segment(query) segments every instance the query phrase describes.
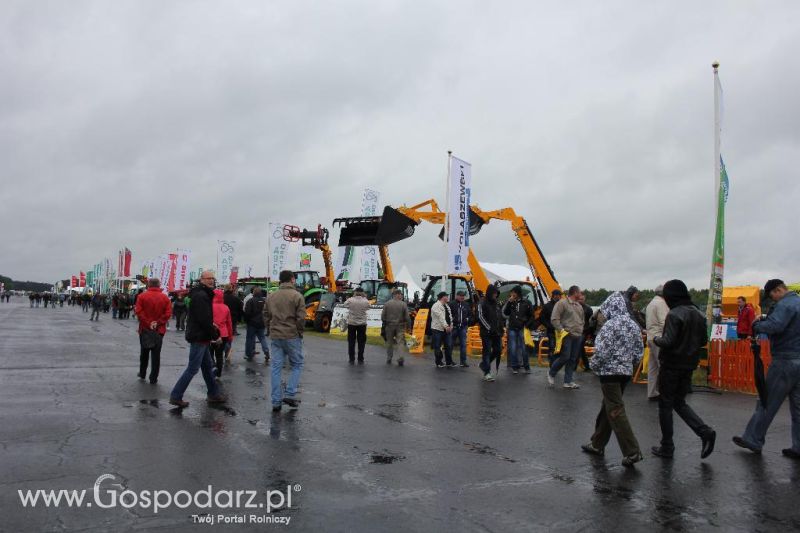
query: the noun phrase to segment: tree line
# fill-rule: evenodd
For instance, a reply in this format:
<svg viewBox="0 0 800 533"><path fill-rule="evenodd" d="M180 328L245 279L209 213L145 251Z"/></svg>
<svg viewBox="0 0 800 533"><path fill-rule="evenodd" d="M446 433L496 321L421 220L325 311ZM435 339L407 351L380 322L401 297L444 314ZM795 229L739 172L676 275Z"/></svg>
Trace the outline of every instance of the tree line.
<svg viewBox="0 0 800 533"><path fill-rule="evenodd" d="M0 275L0 282L4 283L5 289L8 290L31 291L38 292L44 292L48 291L52 288L52 284L28 281L15 281L8 277Z"/></svg>
<svg viewBox="0 0 800 533"><path fill-rule="evenodd" d="M587 289L582 291L586 298L586 304L592 306L600 306L610 294L615 291L606 289ZM688 289L693 302L702 309L705 309L708 301L708 289ZM637 309L643 310L656 294L652 289L642 289L640 292L640 299L634 304Z"/></svg>

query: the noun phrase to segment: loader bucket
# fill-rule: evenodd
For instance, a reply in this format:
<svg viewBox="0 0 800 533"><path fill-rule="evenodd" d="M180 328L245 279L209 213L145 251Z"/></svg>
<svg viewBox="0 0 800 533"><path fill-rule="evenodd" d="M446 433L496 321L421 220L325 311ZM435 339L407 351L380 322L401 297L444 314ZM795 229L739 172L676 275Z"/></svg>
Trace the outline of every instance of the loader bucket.
<svg viewBox="0 0 800 533"><path fill-rule="evenodd" d="M413 235L417 222L389 206L385 206L382 217L356 217L335 219L333 223L342 225L339 242L339 246L355 246L388 245L407 238Z"/></svg>
<svg viewBox="0 0 800 533"><path fill-rule="evenodd" d="M477 234L482 228L485 223L474 211L471 207L470 209L469 216L469 235L471 236ZM444 241L444 226L439 234L439 238Z"/></svg>

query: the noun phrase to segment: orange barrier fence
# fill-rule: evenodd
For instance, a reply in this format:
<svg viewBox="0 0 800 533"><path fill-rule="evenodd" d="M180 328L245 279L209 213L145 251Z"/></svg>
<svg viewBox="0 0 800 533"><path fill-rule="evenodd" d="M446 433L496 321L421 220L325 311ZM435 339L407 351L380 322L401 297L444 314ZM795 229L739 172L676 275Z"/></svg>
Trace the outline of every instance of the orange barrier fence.
<svg viewBox="0 0 800 533"><path fill-rule="evenodd" d="M727 390L752 393L756 392L754 377L754 359L751 349L751 342L747 340L714 340L709 343L708 360L710 374L709 378L713 387ZM771 361L770 347L768 340L762 340L758 342L761 347L761 357L766 371Z"/></svg>

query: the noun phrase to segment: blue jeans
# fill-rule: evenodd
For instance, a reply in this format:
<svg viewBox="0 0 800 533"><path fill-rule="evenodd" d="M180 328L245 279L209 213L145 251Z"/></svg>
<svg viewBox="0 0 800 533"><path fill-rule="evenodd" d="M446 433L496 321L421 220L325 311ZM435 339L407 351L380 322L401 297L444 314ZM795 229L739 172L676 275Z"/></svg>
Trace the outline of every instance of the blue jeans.
<svg viewBox="0 0 800 533"><path fill-rule="evenodd" d="M442 364L442 348L444 348L444 362L449 365L453 364L452 357L452 337L450 333L443 331L431 329L431 344L435 357L436 365Z"/></svg>
<svg viewBox="0 0 800 533"><path fill-rule="evenodd" d="M451 342L454 348L457 342L460 350L460 362L464 365L467 361L467 325L460 327L454 327L452 331L452 337Z"/></svg>
<svg viewBox="0 0 800 533"><path fill-rule="evenodd" d="M189 353L189 362L187 367L176 383L170 395L171 400L182 400L185 392L196 373L201 370L210 397L219 395L219 388L215 380L213 373L213 364L210 351L208 344L198 343L191 343Z"/></svg>
<svg viewBox="0 0 800 533"><path fill-rule="evenodd" d="M557 354L555 353L556 343L555 331L548 331L547 334L548 356L550 367L552 367L555 363L558 358Z"/></svg>
<svg viewBox="0 0 800 533"><path fill-rule="evenodd" d="M286 398L293 398L296 396L304 361L302 339L300 338L292 339L272 339L271 366L271 399L273 407L281 405L283 397L283 392L281 388L281 383L282 371L284 364L284 360L288 357L291 369L289 378L286 384Z"/></svg>
<svg viewBox="0 0 800 533"><path fill-rule="evenodd" d="M789 397L789 402L791 421L792 450L800 453L800 358L792 359L779 359L773 358L768 370L766 378L767 390L767 402L766 409L758 399L755 412L752 416L746 428L743 439L758 449L764 446L766 433L771 423L787 396Z"/></svg>
<svg viewBox="0 0 800 533"><path fill-rule="evenodd" d="M518 369L521 367L530 368L530 364L524 341L524 329L515 330L509 328L507 338L507 346L509 363L513 369Z"/></svg>
<svg viewBox="0 0 800 533"><path fill-rule="evenodd" d="M269 356L269 350L265 335L265 327L258 328L249 324L248 323L247 328L245 346L245 357L250 358L254 357L255 340L258 339L266 358Z"/></svg>
<svg viewBox="0 0 800 533"><path fill-rule="evenodd" d="M564 383L572 383L575 364L579 356L583 339L581 335L568 334L562 341L560 356L550 368L549 373L550 377L555 377L559 370L564 366Z"/></svg>

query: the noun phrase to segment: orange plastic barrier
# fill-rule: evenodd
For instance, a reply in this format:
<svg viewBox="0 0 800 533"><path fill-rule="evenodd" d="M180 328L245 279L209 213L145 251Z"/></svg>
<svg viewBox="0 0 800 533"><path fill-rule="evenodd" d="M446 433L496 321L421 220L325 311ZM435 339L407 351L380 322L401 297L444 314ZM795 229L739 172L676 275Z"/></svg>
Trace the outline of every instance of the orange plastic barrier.
<svg viewBox="0 0 800 533"><path fill-rule="evenodd" d="M712 386L722 389L727 390L751 393L756 393L754 378L754 359L751 349L751 342L747 340L714 340L709 343L708 362L710 369L710 379ZM761 357L766 372L771 361L770 347L768 340L762 340L758 342L761 347Z"/></svg>

